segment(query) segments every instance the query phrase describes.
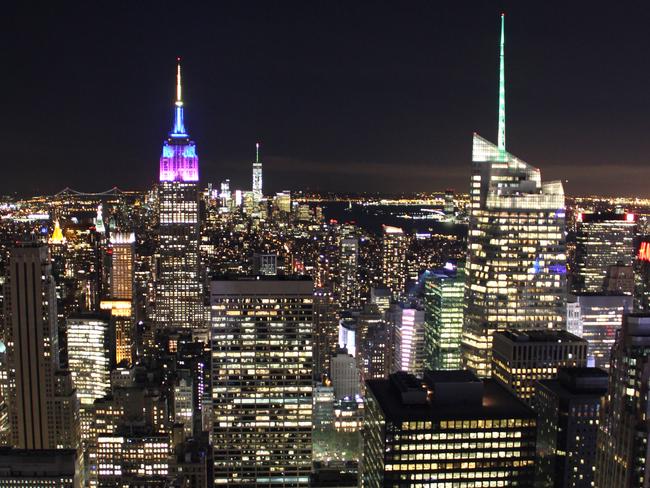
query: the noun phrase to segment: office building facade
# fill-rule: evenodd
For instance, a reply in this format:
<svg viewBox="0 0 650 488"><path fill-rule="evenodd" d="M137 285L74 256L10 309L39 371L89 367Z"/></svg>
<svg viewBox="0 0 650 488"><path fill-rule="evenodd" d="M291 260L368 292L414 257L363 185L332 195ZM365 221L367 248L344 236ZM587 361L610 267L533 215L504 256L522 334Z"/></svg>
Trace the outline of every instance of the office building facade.
<svg viewBox="0 0 650 488"><path fill-rule="evenodd" d="M538 426L536 476L536 486L540 488L589 488L594 486L594 470L596 463L596 448L601 400L607 392L608 376L604 370L596 368L559 368L557 379L549 379L537 381L533 408L538 414Z"/></svg>
<svg viewBox="0 0 650 488"><path fill-rule="evenodd" d="M617 331L621 328L623 315L633 311L634 301L633 296L618 294L595 293L591 294L578 295L569 298L567 305L567 331L585 339L588 343L588 366L598 367L606 370L609 369L610 353L615 341Z"/></svg>
<svg viewBox="0 0 650 488"><path fill-rule="evenodd" d="M214 447L214 483L252 487L270 486L298 487L308 485L312 459L312 340L313 314L313 281L306 279L262 279L256 277L249 279L214 279L211 283L212 362L213 420L212 440Z"/></svg>
<svg viewBox="0 0 650 488"><path fill-rule="evenodd" d="M397 487L420 487L443 488L453 486L481 487L488 486L532 486L534 473L536 422L534 412L493 380L481 380L470 371L428 371L422 381L404 372L392 374L387 380L370 380L366 382L367 390L365 422L362 433L364 449L360 486L364 488Z"/></svg>
<svg viewBox="0 0 650 488"><path fill-rule="evenodd" d="M531 405L534 398L536 382L543 379L552 379L556 377L559 367L586 367L588 345L585 340L565 331L543 330L519 331L515 329L495 333L493 340L492 363L492 376L524 402Z"/></svg>
<svg viewBox="0 0 650 488"><path fill-rule="evenodd" d="M634 239L636 228L636 215L631 213L578 213L576 220L576 230L575 273L573 285L573 290L575 294L590 293L598 293L604 290L606 276L610 267L618 265L631 267L634 260Z"/></svg>

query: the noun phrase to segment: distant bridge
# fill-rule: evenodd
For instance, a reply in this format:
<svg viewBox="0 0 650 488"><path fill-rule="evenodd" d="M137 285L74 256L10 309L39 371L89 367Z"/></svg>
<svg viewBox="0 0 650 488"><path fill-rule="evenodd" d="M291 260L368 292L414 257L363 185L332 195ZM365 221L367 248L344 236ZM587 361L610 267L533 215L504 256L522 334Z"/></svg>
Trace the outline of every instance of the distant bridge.
<svg viewBox="0 0 650 488"><path fill-rule="evenodd" d="M126 192L115 186L105 191L93 193L94 192L83 192L72 189L68 187L65 188L54 195L56 197L75 196L94 197L117 196L123 195L128 192Z"/></svg>

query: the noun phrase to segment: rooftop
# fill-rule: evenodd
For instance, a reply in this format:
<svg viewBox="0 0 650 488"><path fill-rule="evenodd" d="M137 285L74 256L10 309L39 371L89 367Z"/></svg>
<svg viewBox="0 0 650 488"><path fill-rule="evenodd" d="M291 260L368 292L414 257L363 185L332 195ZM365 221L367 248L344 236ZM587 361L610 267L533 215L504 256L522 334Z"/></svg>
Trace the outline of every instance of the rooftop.
<svg viewBox="0 0 650 488"><path fill-rule="evenodd" d="M515 330L508 330L495 332L494 337L501 337L517 343L522 343L575 342L586 342L585 340L564 330L559 330L545 329L543 330L527 330L523 331Z"/></svg>
<svg viewBox="0 0 650 488"><path fill-rule="evenodd" d="M527 406L492 379L483 380L482 399L481 403L463 402L438 404L434 401L426 401L422 403L404 403L401 397L392 382L388 379L366 381L366 385L379 404L387 420L395 422L418 420L476 419L529 418L535 418L535 414L532 409ZM437 381L453 383L474 382L468 375L473 375L468 372L456 371L444 372L432 372Z"/></svg>

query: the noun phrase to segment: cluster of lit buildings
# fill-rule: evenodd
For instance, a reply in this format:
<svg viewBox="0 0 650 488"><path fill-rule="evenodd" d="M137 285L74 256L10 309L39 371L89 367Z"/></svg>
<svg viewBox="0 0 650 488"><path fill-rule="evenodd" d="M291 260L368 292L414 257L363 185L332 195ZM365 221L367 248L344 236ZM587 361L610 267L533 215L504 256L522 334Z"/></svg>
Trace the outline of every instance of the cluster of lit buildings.
<svg viewBox="0 0 650 488"><path fill-rule="evenodd" d="M326 218L328 200L299 198L287 190L268 197L264 191L260 147L257 143L250 191L231 188L230 180L201 187L197 147L186 129L179 62L172 129L164 141L155 188L143 193L114 190L90 195L67 189L56 195L0 205L1 336L0 351L0 443L0 486L179 487L235 486L248 487L357 486L497 487L506 486L573 487L646 486L648 383L650 348L650 239L641 201L566 200L561 182L543 182L540 170L506 151L504 29L501 19L498 144L474 134L469 196L446 192L438 198L443 223L467 220L466 233L413 232L392 222L375 232L361 224ZM369 206L394 205L395 201L371 200Z"/></svg>

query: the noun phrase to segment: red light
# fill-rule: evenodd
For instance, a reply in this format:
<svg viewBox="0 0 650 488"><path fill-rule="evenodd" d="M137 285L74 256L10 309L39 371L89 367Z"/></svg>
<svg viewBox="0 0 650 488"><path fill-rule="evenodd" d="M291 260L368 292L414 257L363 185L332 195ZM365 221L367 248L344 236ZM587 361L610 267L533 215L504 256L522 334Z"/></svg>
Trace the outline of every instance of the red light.
<svg viewBox="0 0 650 488"><path fill-rule="evenodd" d="M648 242L642 242L638 253L638 259L642 261L650 262L650 243Z"/></svg>

